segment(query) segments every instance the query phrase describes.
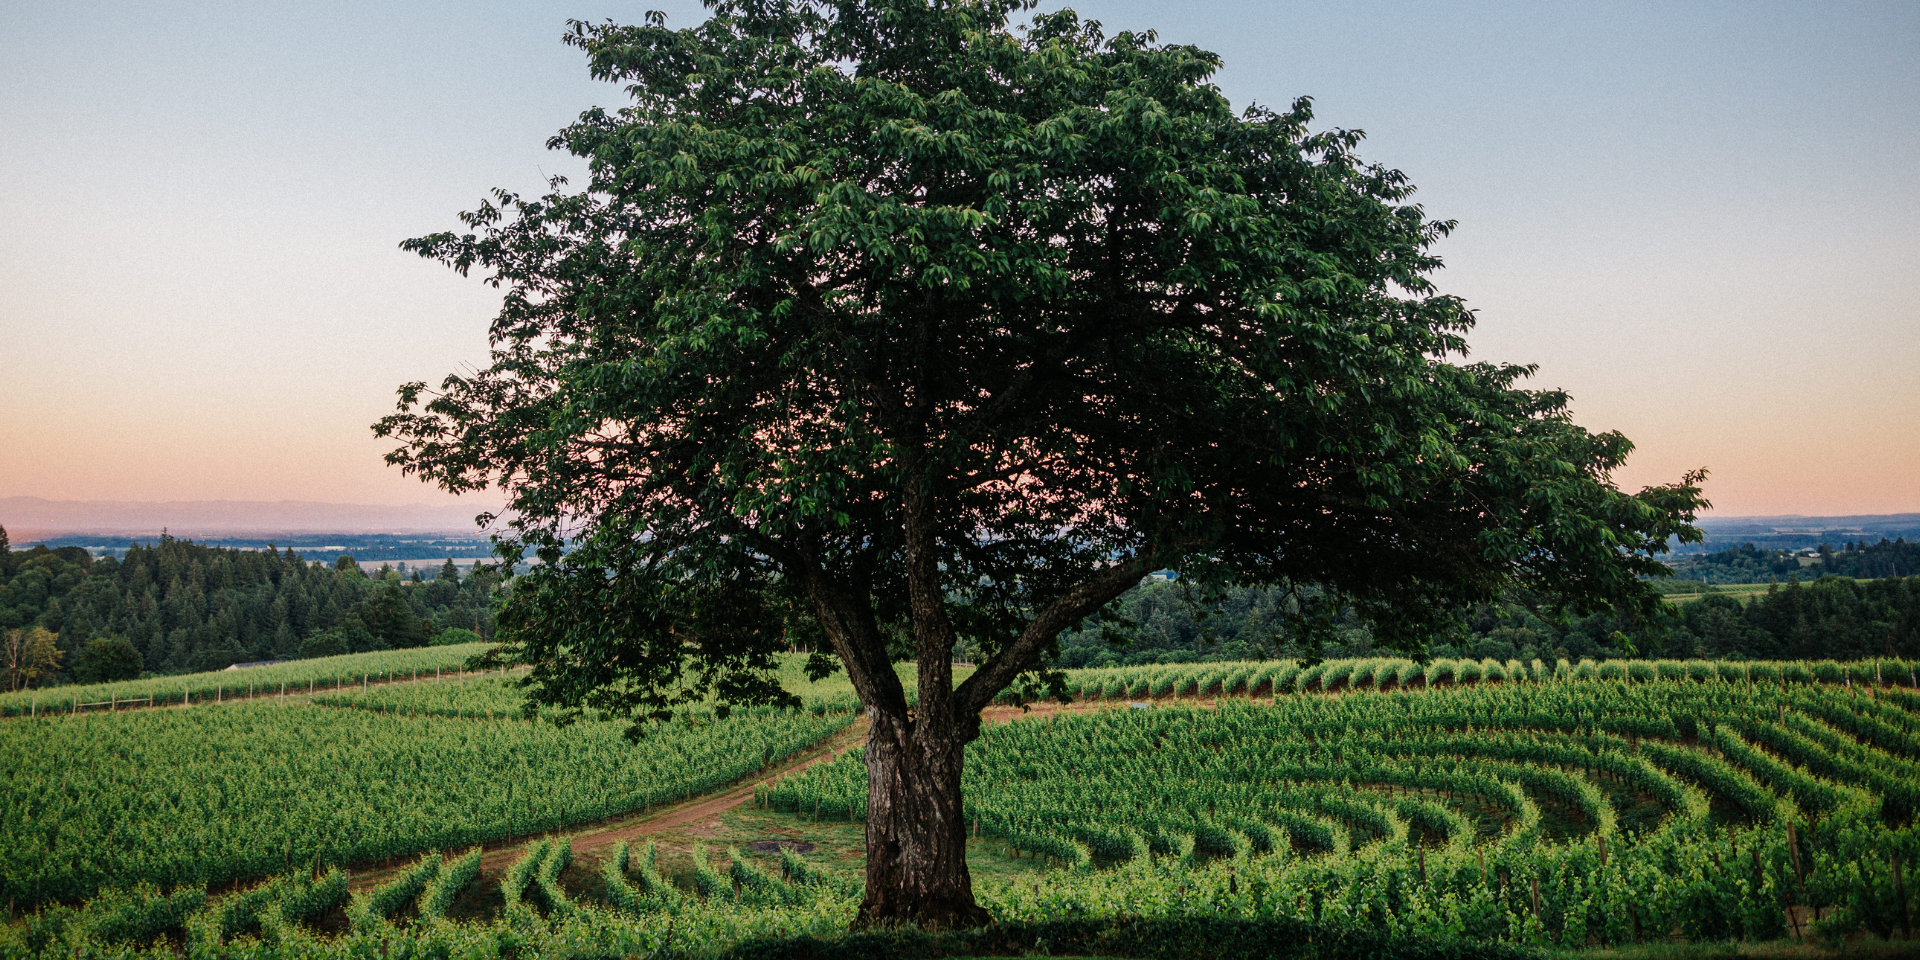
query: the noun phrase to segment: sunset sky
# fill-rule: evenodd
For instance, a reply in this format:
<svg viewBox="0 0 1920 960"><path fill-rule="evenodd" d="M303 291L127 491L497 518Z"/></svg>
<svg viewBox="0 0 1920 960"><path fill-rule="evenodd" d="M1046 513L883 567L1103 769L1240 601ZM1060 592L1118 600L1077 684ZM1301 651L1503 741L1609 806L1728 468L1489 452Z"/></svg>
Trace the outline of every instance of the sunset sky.
<svg viewBox="0 0 1920 960"><path fill-rule="evenodd" d="M1635 488L1705 465L1717 515L1920 512L1920 3L1321 3L1086 0L1068 5L1116 30L1147 29L1224 55L1220 86L1237 106L1314 96L1321 125L1365 129L1365 157L1408 172L1430 214L1459 221L1437 283L1479 309L1476 358L1540 364L1536 385L1569 389L1582 425L1625 432L1640 448L1620 483ZM588 80L581 55L558 40L568 18L634 21L656 6L682 27L701 19L698 3L297 3L55 2L0 9L0 495L125 500L236 499L439 504L448 498L386 467L368 425L391 409L395 386L483 362L496 292L397 249L400 240L451 226L493 186L534 193L547 175L582 173L580 162L544 149L545 138L590 105L619 106L620 89Z"/></svg>

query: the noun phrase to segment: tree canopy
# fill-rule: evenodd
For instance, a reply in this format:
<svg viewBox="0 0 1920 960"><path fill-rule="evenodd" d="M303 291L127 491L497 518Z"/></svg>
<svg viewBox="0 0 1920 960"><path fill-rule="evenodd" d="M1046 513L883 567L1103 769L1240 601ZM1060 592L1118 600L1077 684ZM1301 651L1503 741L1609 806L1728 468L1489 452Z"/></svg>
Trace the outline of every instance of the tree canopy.
<svg viewBox="0 0 1920 960"><path fill-rule="evenodd" d="M590 182L532 198L500 193L463 218L468 227L405 244L506 290L486 370L401 389L401 409L375 429L402 442L389 461L456 492L499 484L510 497L510 550L526 543L546 562L518 580L499 618L545 701L651 716L712 692L745 703L782 700L763 670L776 650L816 635L846 669L873 719L867 917L964 921L977 911L937 849L957 835L958 747L976 734L979 710L1019 676L1044 666L1057 637L1163 566L1203 582L1315 587L1301 623L1357 610L1382 642L1414 650L1465 607L1517 586L1580 609L1659 609L1643 582L1670 537L1693 538L1699 475L1630 495L1611 482L1631 443L1572 423L1565 394L1520 386L1531 368L1467 362L1468 308L1433 286L1434 243L1452 227L1413 204L1407 177L1358 158L1359 132L1313 129L1310 102L1235 110L1212 82L1214 54L1049 11L1016 30L1017 0L712 0L700 26L574 24L594 76L627 85L629 105L588 111L551 142L589 161ZM918 662L916 706L886 661L901 639ZM955 686L948 661L962 636L982 652L979 670Z"/></svg>

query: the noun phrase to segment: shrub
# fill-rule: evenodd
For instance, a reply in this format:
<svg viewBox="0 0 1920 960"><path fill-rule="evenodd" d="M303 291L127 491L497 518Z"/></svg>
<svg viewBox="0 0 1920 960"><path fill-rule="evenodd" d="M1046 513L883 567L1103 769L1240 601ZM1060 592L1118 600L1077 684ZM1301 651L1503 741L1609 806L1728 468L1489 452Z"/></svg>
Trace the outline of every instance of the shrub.
<svg viewBox="0 0 1920 960"><path fill-rule="evenodd" d="M473 631L463 628L453 627L441 631L432 637L429 646L444 646L483 642L483 638Z"/></svg>

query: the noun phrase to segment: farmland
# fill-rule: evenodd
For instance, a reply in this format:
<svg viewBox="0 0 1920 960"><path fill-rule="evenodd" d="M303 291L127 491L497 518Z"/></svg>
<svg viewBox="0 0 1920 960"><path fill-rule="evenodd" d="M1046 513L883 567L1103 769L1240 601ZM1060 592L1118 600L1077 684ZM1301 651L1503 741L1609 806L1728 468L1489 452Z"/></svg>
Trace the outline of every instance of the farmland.
<svg viewBox="0 0 1920 960"><path fill-rule="evenodd" d="M1909 864L1920 854L1920 706L1906 662L1813 663L1408 661L1384 658L1308 665L1287 661L1071 671L1065 685L1083 704L992 725L968 748L966 798L978 898L1008 928L1057 930L1121 918L1215 921L1567 949L1654 940L1779 939L1862 932L1899 938L1915 909ZM559 727L518 719L518 688L478 676L189 709L9 720L4 871L10 899L98 902L79 911L50 906L11 932L21 950L111 942L297 941L306 953L354 953L359 938L489 956L506 939L635 954L672 942L711 951L756 936L835 933L851 919L858 895L858 829L866 798L859 750L756 782L743 805L655 846L614 829L605 842L572 832L718 790L832 736L847 741L855 703L843 680L802 691L807 708L695 717L629 744L611 722ZM803 836L819 851L752 853L743 840ZM233 880L271 875L280 880L227 893ZM460 849L491 844L490 867Z"/></svg>
<svg viewBox="0 0 1920 960"><path fill-rule="evenodd" d="M470 643L306 659L257 667L40 690L24 690L0 693L0 716L30 716L138 706L186 705L265 696L309 693L460 672L471 658L489 648L487 643Z"/></svg>
<svg viewBox="0 0 1920 960"><path fill-rule="evenodd" d="M815 696L820 712L758 709L660 727L638 743L628 743L618 723L583 723L571 727L487 718L463 721L396 707L388 690L376 687L352 708L270 700L179 709L17 719L0 725L0 742L10 760L0 792L0 898L21 903L85 897L104 887L144 881L162 886L223 883L304 866L355 863L513 837L647 808L708 791L813 744L851 723L853 702L829 681ZM437 684L404 684L416 697L470 693L483 706L498 699L502 681L484 677Z"/></svg>

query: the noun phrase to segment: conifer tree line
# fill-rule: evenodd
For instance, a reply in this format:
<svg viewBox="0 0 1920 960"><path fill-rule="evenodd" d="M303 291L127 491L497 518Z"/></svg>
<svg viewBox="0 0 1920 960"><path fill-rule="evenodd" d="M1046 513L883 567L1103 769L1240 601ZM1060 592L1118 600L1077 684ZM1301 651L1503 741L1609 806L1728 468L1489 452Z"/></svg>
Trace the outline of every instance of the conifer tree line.
<svg viewBox="0 0 1920 960"><path fill-rule="evenodd" d="M1560 618L1536 599L1514 592L1503 603L1475 605L1452 635L1435 637L1428 650L1433 656L1532 660L1633 658L1849 660L1884 656L1920 658L1920 576L1858 580L1830 575L1807 581L1789 573L1785 581L1752 598L1715 593L1677 604L1675 612L1650 618L1605 614ZM1109 611L1062 636L1056 665L1065 668L1295 657L1313 652L1309 641L1288 629L1289 614L1317 598L1310 588L1297 597L1279 589L1229 588L1217 597L1202 597L1197 590L1176 582L1148 582L1124 595ZM1377 649L1366 622L1343 610L1318 651L1328 657L1371 657ZM1129 638L1122 647L1106 642L1112 635Z"/></svg>
<svg viewBox="0 0 1920 960"><path fill-rule="evenodd" d="M323 656L491 638L492 608L499 577L482 566L464 578L450 560L429 577L417 570L406 576L386 565L368 573L349 556L330 564L306 561L295 551L223 549L163 535L156 543L132 545L123 559L94 558L82 547L12 549L0 527L0 637L7 637L22 663L6 667L8 686L123 679L147 673L177 673L221 669L234 663Z"/></svg>

